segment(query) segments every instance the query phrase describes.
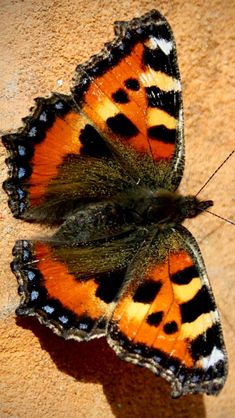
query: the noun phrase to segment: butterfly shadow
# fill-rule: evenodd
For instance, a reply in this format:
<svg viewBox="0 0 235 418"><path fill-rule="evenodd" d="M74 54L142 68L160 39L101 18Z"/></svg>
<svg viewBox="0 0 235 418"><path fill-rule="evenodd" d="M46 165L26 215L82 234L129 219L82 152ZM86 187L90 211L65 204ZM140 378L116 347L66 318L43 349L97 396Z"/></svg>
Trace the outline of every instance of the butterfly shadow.
<svg viewBox="0 0 235 418"><path fill-rule="evenodd" d="M205 418L206 414L202 395L189 395L173 400L170 395L169 384L146 369L138 367L120 360L109 346L104 338L94 340L87 342L66 341L58 337L31 318L19 318L16 323L26 329L30 329L35 334L39 340L42 348L48 352L59 370L71 376L79 381L93 383L98 383L102 385L105 394L115 417L120 418L155 418L159 417L164 418L168 418L172 417L177 418L184 416L188 418Z"/></svg>

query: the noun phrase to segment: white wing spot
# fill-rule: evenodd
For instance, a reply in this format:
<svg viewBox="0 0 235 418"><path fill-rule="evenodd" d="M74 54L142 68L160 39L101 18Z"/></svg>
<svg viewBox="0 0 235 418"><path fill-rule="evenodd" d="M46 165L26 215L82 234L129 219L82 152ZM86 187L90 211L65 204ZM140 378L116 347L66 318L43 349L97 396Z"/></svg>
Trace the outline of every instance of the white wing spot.
<svg viewBox="0 0 235 418"><path fill-rule="evenodd" d="M150 49L154 49L159 48L162 50L165 55L169 55L173 47L173 43L172 41L168 41L162 38L160 38L150 37L146 44Z"/></svg>
<svg viewBox="0 0 235 418"><path fill-rule="evenodd" d="M204 369L208 369L211 366L213 366L221 360L225 361L224 360L224 355L222 351L216 347L214 347L210 355L206 357L201 358L202 365Z"/></svg>

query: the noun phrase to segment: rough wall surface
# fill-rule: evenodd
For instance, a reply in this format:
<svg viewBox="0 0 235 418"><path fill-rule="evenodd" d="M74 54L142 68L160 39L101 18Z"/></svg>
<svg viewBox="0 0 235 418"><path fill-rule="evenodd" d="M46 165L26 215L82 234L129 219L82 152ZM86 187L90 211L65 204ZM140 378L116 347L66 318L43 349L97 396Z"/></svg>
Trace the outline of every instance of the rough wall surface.
<svg viewBox="0 0 235 418"><path fill-rule="evenodd" d="M34 97L47 95L52 91L68 92L75 65L100 50L104 42L112 39L113 34L112 21L129 19L153 8L159 9L171 23L177 42L179 62L184 89L186 151L186 168L182 190L194 194L235 146L234 93L234 45L235 1L227 0L161 1L141 0L65 0L61 2L56 0L0 0L1 65L0 90L1 131L5 132L19 128L21 118L27 114ZM37 323L36 319L16 320L14 313L18 300L16 281L10 270L11 250L15 239L36 236L42 228L25 224L12 218L5 194L1 191L1 232L0 253L1 257L0 316L1 338L0 366L1 380L0 405L0 417L35 418L43 417L126 418L184 417L191 418L233 418L235 405L235 357L234 340L235 320L234 297L235 292L234 277L235 264L234 257L234 227L210 215L204 215L188 223L189 228L199 241L216 298L221 311L222 321L230 362L229 378L223 392L216 398L197 396L189 396L176 400L170 398L168 384L147 371L120 361L103 339L86 343L65 342ZM215 200L214 212L228 218L234 219L235 156L228 162L203 192L203 196ZM1 166L0 175L2 181L7 177L4 163L5 151L1 146L0 150Z"/></svg>

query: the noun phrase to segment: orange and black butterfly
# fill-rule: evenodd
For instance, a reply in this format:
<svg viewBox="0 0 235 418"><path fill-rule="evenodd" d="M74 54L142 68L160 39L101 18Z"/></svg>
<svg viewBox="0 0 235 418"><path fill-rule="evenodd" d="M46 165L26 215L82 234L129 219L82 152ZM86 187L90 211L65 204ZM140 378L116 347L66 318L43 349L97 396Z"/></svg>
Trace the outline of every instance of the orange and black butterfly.
<svg viewBox="0 0 235 418"><path fill-rule="evenodd" d="M194 196L182 196L177 191L184 170L183 114L180 77L177 63L175 43L172 32L165 18L154 10L128 22L115 22L115 39L87 62L77 67L71 95L52 94L50 98L38 98L30 116L24 119L24 127L13 134L5 135L2 140L10 155L6 161L9 168L9 178L3 183L13 215L26 221L42 223L58 227L51 238L29 241L25 240L17 241L13 251L12 269L18 279L21 302L16 315L35 315L41 322L66 339L87 340L104 336L120 358L147 368L171 382L173 397L188 393L217 394L223 386L227 376L227 358L224 345L219 316L199 248L194 238L181 224L184 220L198 215L212 205L213 201L200 201Z"/></svg>

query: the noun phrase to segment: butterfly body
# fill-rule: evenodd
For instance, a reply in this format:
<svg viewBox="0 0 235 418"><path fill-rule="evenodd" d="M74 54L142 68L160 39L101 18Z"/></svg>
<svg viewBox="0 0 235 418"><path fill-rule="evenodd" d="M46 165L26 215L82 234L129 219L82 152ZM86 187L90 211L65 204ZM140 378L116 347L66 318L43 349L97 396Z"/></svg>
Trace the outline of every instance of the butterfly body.
<svg viewBox="0 0 235 418"><path fill-rule="evenodd" d="M213 205L213 202L209 201L205 202L201 202L193 196L183 196L175 192L172 192L162 189L154 191L150 189L145 189L137 188L131 195L131 193L126 196L121 195L121 203L125 202L124 211L129 211L126 218L133 219L133 223L144 225L161 224L167 223L167 225L181 223L187 218L191 218L196 216L208 207Z"/></svg>
<svg viewBox="0 0 235 418"><path fill-rule="evenodd" d="M78 209L68 215L67 219L55 233L54 238L61 241L68 240L76 244L97 239L107 239L113 236L117 236L122 233L144 227L149 232L157 228L169 228L169 226L180 224L187 218L191 218L197 216L214 203L210 201L201 202L193 196L183 196L175 192L171 192L162 189L155 191L149 188L137 185L126 192L119 193L110 200L97 202L92 204L85 205L83 209Z"/></svg>
<svg viewBox="0 0 235 418"><path fill-rule="evenodd" d="M223 386L227 375L227 358L218 313L199 248L189 231L181 225L184 219L196 216L212 205L212 201L200 201L194 196L181 196L178 190L184 167L183 118L180 78L173 35L167 22L159 12L153 10L140 18L115 24L115 39L87 62L77 67L71 96L52 94L50 98L38 98L30 116L24 120L24 127L14 134L4 135L3 142L11 155L7 162L10 177L4 182L4 188L9 196L9 205L14 216L23 220L56 226L57 230L49 239L17 241L13 251L14 258L11 267L18 280L21 299L17 314L34 316L60 336L79 341L105 336L109 344L121 358L146 367L171 382L173 397L188 393L217 394Z"/></svg>

